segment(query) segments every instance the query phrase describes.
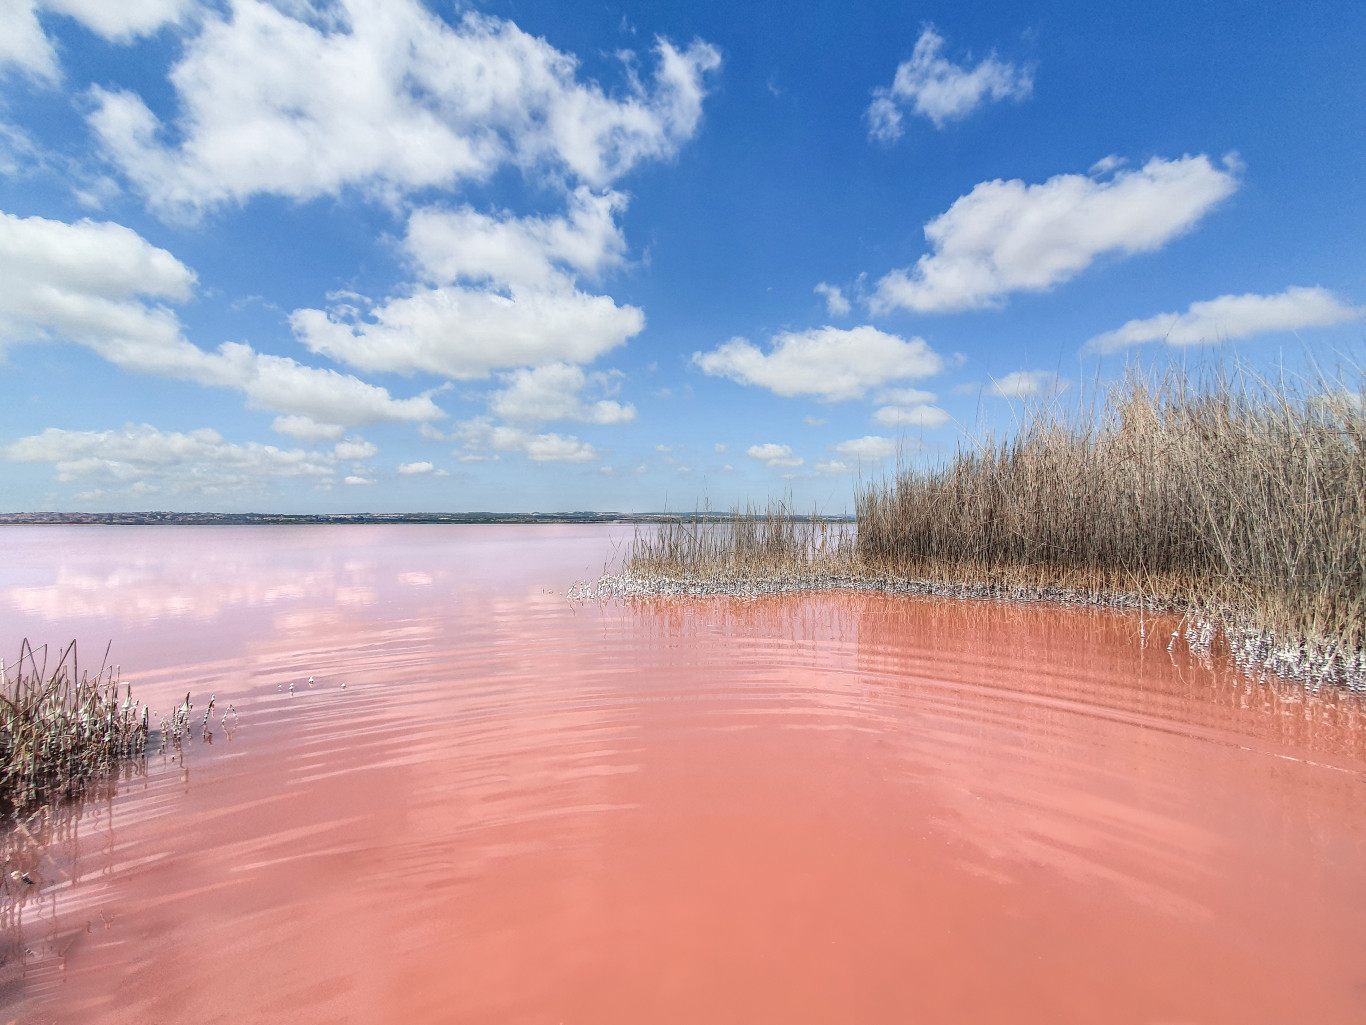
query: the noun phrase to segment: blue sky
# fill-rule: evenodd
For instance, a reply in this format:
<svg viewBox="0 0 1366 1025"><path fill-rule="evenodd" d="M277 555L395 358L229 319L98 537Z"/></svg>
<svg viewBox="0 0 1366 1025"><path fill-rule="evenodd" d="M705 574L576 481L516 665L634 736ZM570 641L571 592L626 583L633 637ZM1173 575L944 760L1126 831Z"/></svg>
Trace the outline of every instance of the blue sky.
<svg viewBox="0 0 1366 1025"><path fill-rule="evenodd" d="M0 353L8 391L0 413L0 508L314 511L675 509L786 494L833 512L849 508L855 483L907 461L938 459L981 423L1007 427L1023 401L1117 376L1129 361L1207 363L1232 355L1259 368L1359 361L1366 324L1366 7L1358 3L1281 4L911 3L894 4L422 3L417 0L0 0Z"/></svg>

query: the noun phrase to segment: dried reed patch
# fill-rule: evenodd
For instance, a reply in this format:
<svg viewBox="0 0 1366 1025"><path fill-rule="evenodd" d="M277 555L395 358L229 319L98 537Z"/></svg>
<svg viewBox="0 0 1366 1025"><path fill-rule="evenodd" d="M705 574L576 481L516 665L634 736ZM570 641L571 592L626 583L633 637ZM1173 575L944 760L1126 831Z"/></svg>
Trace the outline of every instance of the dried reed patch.
<svg viewBox="0 0 1366 1025"><path fill-rule="evenodd" d="M89 783L104 778L121 759L144 753L149 736L148 710L132 700L130 689L125 686L122 704L117 668L102 664L94 675L80 670L74 641L61 652L53 669L48 672L46 645L36 651L24 640L17 664L7 666L0 661L0 751L3 755L3 769L0 778L0 814L22 812L48 802L79 795Z"/></svg>
<svg viewBox="0 0 1366 1025"><path fill-rule="evenodd" d="M1041 403L1026 409L1015 430L1000 439L984 432L936 467L903 468L884 481L861 485L856 494L856 530L840 532L835 544L816 545L817 516L793 517L785 502L739 512L727 523L675 523L646 538L638 536L616 588L677 592L790 590L802 586L865 586L939 594L1101 602L1179 611L1190 616L1192 641L1199 646L1221 639L1239 661L1295 677L1366 687L1366 390L1263 380L1237 369L1200 382L1176 370L1160 377L1134 372L1087 404Z"/></svg>

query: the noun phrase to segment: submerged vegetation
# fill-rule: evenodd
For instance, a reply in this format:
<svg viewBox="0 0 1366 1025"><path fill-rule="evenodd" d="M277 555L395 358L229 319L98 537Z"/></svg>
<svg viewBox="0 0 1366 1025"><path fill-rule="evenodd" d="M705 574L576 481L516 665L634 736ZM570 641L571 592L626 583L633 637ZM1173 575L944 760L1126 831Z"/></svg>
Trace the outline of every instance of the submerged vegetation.
<svg viewBox="0 0 1366 1025"><path fill-rule="evenodd" d="M79 795L87 785L106 776L119 760L145 752L149 734L148 710L131 700L130 688L123 687L124 701L119 703L121 685L116 668L103 664L93 676L79 669L75 641L62 650L54 668L48 672L46 645L36 651L24 640L17 663L8 667L0 661L0 751L3 755L3 774L0 778L0 813L9 815L58 799Z"/></svg>
<svg viewBox="0 0 1366 1025"><path fill-rule="evenodd" d="M701 521L663 525L655 534L638 534L614 587L619 591L746 592L826 586L865 586L953 595L1056 599L1133 605L1186 612L1199 644L1220 636L1238 660L1294 677L1366 686L1366 393L1339 388L1300 389L1284 381L1267 382L1240 371L1200 383L1174 370L1161 377L1133 373L1088 404L1066 406L1056 400L1028 408L1014 430L1000 439L984 432L936 467L903 468L887 480L862 484L856 494L856 527L850 531L776 503L720 524Z"/></svg>

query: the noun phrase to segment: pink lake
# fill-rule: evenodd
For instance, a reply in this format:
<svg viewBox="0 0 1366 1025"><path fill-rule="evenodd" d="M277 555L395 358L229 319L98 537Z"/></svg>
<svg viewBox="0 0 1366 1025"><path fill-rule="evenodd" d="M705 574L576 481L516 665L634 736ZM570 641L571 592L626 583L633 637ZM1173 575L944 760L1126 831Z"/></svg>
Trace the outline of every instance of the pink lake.
<svg viewBox="0 0 1366 1025"><path fill-rule="evenodd" d="M58 645L75 637L95 664L109 641L135 696L162 710L191 690L197 708L235 706L239 722L127 771L120 782L6 840L13 864L34 881L4 880L0 1023L660 1023L1358 1023L1366 1021L1366 720L1357 696L1260 681L1166 646L1174 624L1122 613L844 593L753 599L568 602L570 584L598 576L631 535L627 527L324 526L320 527L5 528L0 573L0 644L11 661L22 637Z"/></svg>

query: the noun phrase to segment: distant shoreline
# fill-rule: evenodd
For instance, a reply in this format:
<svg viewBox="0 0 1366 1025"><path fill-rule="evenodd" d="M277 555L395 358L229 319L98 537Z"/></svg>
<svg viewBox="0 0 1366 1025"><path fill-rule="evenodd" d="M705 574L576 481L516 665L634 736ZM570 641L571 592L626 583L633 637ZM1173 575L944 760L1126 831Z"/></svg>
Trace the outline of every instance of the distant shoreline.
<svg viewBox="0 0 1366 1025"><path fill-rule="evenodd" d="M44 511L0 514L0 526L51 525L299 525L354 524L655 524L684 521L727 522L735 517L731 512L645 513L597 512L519 513L472 512L468 513L384 513L316 514L144 512L108 512L100 513ZM828 521L853 522L853 516L822 517Z"/></svg>

